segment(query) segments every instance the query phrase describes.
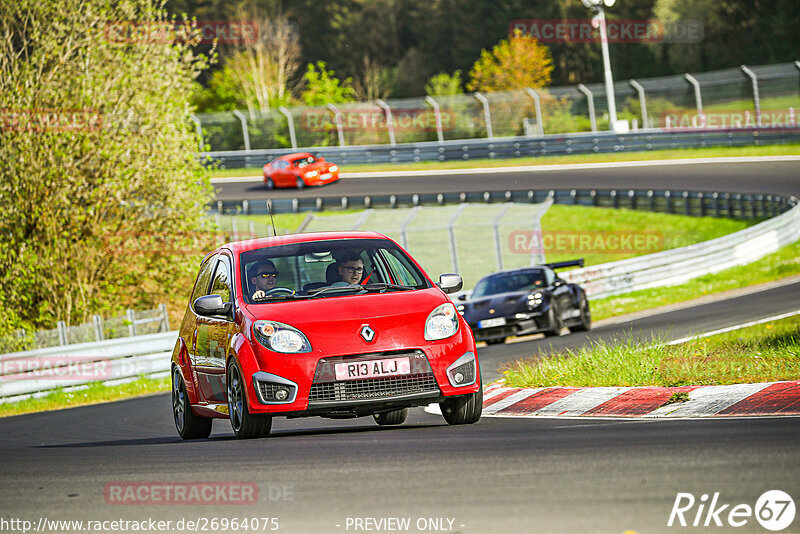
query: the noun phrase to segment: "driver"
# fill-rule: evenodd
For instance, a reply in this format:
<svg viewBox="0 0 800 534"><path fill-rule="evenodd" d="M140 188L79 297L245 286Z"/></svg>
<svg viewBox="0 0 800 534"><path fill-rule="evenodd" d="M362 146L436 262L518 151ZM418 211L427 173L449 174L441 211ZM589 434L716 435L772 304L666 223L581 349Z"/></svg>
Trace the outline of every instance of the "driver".
<svg viewBox="0 0 800 534"><path fill-rule="evenodd" d="M277 277L279 273L274 263L270 260L262 260L255 264L251 271L252 274L250 279L252 287L256 288L251 297L252 300L259 300L265 298L267 292L276 287L277 281Z"/></svg>
<svg viewBox="0 0 800 534"><path fill-rule="evenodd" d="M338 272L342 282L349 284L358 284L362 279L364 271L364 262L360 255L353 251L348 251L338 260Z"/></svg>

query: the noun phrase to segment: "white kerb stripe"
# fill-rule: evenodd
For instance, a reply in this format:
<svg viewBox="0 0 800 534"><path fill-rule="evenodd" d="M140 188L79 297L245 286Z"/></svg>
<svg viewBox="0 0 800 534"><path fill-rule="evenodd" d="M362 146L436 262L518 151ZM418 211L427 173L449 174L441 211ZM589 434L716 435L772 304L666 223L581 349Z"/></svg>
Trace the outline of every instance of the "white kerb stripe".
<svg viewBox="0 0 800 534"><path fill-rule="evenodd" d="M534 389L523 389L483 409L483 415L490 415L495 413L531 396L532 395L542 390L544 388L538 388Z"/></svg>
<svg viewBox="0 0 800 534"><path fill-rule="evenodd" d="M578 416L606 402L631 389L630 387L594 387L581 389L538 410L530 415L537 416Z"/></svg>
<svg viewBox="0 0 800 534"><path fill-rule="evenodd" d="M721 386L711 386L701 387L689 392L689 402L671 404L657 409L643 416L648 418L663 417L703 417L712 416L769 386L772 383L758 383L754 384L740 384Z"/></svg>

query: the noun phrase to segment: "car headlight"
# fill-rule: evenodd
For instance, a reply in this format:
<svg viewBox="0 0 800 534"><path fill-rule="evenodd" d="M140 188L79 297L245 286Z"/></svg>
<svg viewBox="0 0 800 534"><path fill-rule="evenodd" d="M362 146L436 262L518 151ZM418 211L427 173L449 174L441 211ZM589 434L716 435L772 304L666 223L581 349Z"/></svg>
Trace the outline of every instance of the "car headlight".
<svg viewBox="0 0 800 534"><path fill-rule="evenodd" d="M429 341L443 339L453 336L458 330L458 314L453 303L445 303L434 309L429 315L426 321L424 338Z"/></svg>
<svg viewBox="0 0 800 534"><path fill-rule="evenodd" d="M329 172L336 172L338 170L338 166L334 165L333 165L329 167Z"/></svg>
<svg viewBox="0 0 800 534"><path fill-rule="evenodd" d="M465 307L465 305L461 304L462 305L458 305L456 308L459 314L464 315Z"/></svg>
<svg viewBox="0 0 800 534"><path fill-rule="evenodd" d="M532 308L536 307L542 304L543 294L539 292L527 295L528 303L528 307Z"/></svg>
<svg viewBox="0 0 800 534"><path fill-rule="evenodd" d="M299 330L291 326L281 323L273 321L260 320L253 323L253 330L254 336L261 345L270 350L282 353L304 353L311 352L312 348L306 336Z"/></svg>
<svg viewBox="0 0 800 534"><path fill-rule="evenodd" d="M309 171L304 174L305 177L307 178L311 178L316 177L319 173L319 172L315 170L313 171Z"/></svg>

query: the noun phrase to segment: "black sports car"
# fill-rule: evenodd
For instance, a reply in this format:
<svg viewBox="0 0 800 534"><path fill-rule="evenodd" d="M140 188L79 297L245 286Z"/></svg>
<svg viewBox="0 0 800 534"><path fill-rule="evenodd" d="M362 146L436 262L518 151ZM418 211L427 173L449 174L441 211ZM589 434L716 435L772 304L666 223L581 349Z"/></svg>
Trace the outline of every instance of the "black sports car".
<svg viewBox="0 0 800 534"><path fill-rule="evenodd" d="M579 285L567 282L556 275L554 269L575 266L583 266L583 259L568 262L554 263L503 271L486 276L478 282L468 300L456 307L472 329L476 341L484 341L488 344L503 343L508 336L543 332L547 335L559 335L566 325L572 330L591 330L591 318L589 304L584 291Z"/></svg>

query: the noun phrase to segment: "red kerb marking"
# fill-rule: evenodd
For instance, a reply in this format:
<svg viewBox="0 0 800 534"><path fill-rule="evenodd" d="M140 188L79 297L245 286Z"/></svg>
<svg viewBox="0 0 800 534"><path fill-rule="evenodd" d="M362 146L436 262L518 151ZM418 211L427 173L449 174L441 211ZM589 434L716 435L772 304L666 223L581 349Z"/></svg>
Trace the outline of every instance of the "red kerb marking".
<svg viewBox="0 0 800 534"><path fill-rule="evenodd" d="M509 390L505 391L494 396L484 401L483 408L486 408L499 401L506 398L515 393L516 393L522 389L516 388L510 388Z"/></svg>
<svg viewBox="0 0 800 534"><path fill-rule="evenodd" d="M497 412L499 414L509 414L524 415L532 413L581 389L576 387L570 388L555 387L545 389L534 394L529 397L518 402Z"/></svg>
<svg viewBox="0 0 800 534"><path fill-rule="evenodd" d="M623 393L608 401L584 413L585 416L640 416L651 412L660 407L676 392L690 392L699 386L685 386L672 388L662 387L647 387L635 388Z"/></svg>
<svg viewBox="0 0 800 534"><path fill-rule="evenodd" d="M721 411L716 415L800 415L800 381L773 383L759 392Z"/></svg>

